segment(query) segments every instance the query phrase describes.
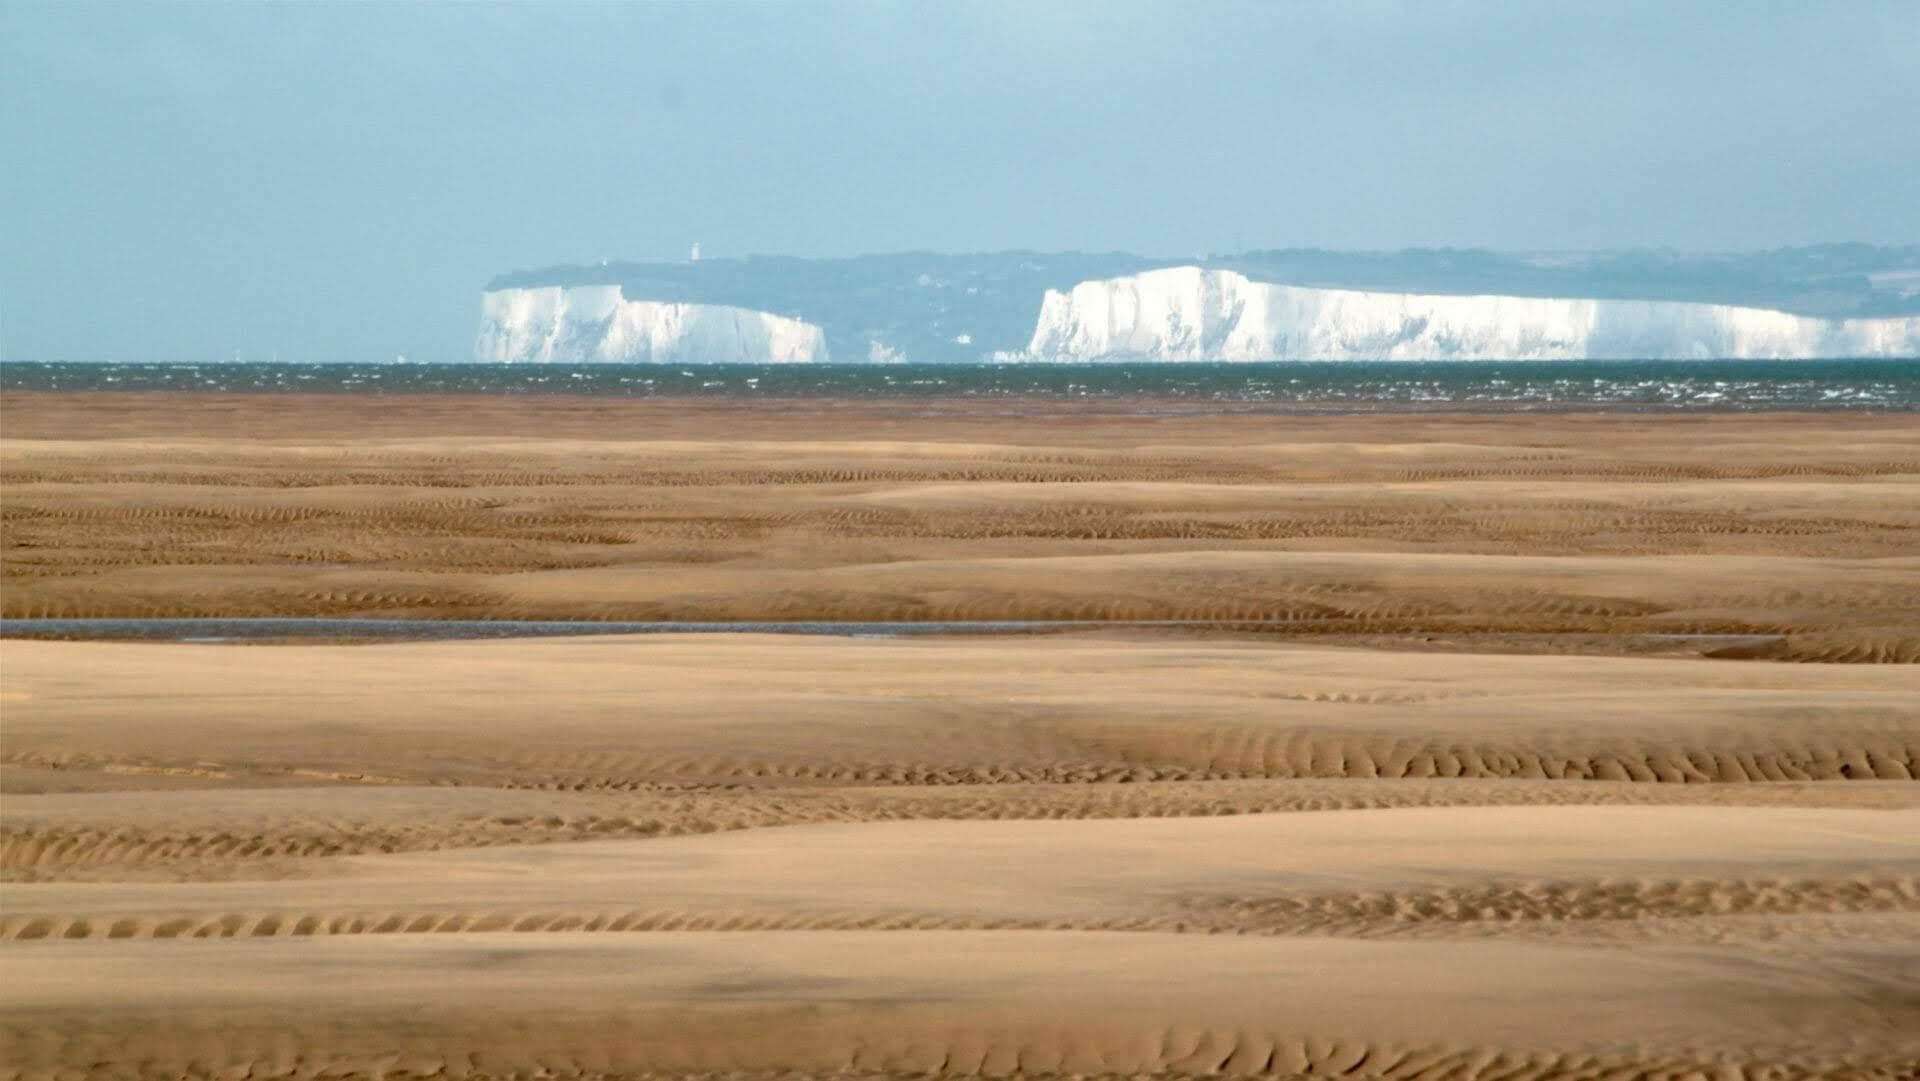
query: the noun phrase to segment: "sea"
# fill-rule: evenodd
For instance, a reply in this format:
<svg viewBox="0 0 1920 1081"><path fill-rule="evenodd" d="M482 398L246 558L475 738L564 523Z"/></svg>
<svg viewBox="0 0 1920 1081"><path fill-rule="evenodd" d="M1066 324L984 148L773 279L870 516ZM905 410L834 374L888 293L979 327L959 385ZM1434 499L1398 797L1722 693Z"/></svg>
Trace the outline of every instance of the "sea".
<svg viewBox="0 0 1920 1081"><path fill-rule="evenodd" d="M0 364L0 391L128 391L242 394L329 393L384 395L441 394L568 395L644 398L1052 399L1134 404L1144 409L1184 403L1188 408L1317 412L1617 410L1621 411L1920 410L1920 359L1797 361L1535 361L1001 364L861 364L743 365L415 363L156 363L8 361Z"/></svg>

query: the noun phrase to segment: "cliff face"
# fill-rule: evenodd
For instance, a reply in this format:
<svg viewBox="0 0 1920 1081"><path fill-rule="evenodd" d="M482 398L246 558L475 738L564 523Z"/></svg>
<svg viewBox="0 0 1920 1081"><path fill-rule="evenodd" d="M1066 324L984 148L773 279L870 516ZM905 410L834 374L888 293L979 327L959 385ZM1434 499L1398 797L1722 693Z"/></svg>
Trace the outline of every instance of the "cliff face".
<svg viewBox="0 0 1920 1081"><path fill-rule="evenodd" d="M992 253L964 254L902 253L831 259L756 256L671 263L613 263L583 267L556 267L501 276L487 287L493 292L616 287L627 300L722 306L776 314L821 328L830 355L840 361L972 362L1022 351L1031 337L1042 298L1048 289L1067 289L1082 281L1135 273L1161 265L1136 256L1059 253Z"/></svg>
<svg viewBox="0 0 1920 1081"><path fill-rule="evenodd" d="M1445 251L1389 253L1257 252L1173 265L1123 253L904 254L821 260L769 257L548 268L496 278L485 294L476 358L487 361L774 362L842 361L1398 359L1648 359L1920 356L1920 248L1829 247L1722 257L1609 253L1540 257Z"/></svg>
<svg viewBox="0 0 1920 1081"><path fill-rule="evenodd" d="M1294 287L1256 282L1233 271L1184 266L1083 283L1066 292L1048 291L1027 353L1032 359L1059 361L1114 359L1176 360L1551 359L1768 359L1920 355L1920 315L1867 319L1824 319L1757 308L1666 301L1434 295Z"/></svg>
<svg viewBox="0 0 1920 1081"><path fill-rule="evenodd" d="M797 319L730 305L626 299L619 285L496 289L483 294L482 321L474 352L476 360L503 362L658 362L662 363L741 362L764 363L815 362L829 359L822 328Z"/></svg>

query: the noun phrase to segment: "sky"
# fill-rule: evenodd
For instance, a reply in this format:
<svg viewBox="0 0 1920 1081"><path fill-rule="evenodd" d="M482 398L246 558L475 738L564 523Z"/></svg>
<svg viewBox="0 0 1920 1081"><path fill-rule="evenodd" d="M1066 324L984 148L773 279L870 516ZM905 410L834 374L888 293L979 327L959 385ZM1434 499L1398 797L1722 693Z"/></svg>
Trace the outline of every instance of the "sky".
<svg viewBox="0 0 1920 1081"><path fill-rule="evenodd" d="M467 359L485 281L513 269L592 261L754 253L829 256L904 250L1125 250L1159 256L1283 247L1742 250L1831 241L1920 243L1920 2L1491 2L1368 0L1321 3L1164 2L523 4L381 3L0 3L0 359L303 360Z"/></svg>

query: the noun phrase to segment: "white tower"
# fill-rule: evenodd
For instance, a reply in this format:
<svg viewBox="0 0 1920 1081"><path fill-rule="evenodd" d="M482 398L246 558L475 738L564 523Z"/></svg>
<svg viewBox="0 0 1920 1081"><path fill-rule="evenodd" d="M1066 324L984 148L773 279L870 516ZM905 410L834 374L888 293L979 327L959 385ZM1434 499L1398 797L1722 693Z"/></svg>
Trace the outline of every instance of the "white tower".
<svg viewBox="0 0 1920 1081"><path fill-rule="evenodd" d="M689 257L690 261L697 263L700 259L700 245L697 241L692 244Z"/></svg>

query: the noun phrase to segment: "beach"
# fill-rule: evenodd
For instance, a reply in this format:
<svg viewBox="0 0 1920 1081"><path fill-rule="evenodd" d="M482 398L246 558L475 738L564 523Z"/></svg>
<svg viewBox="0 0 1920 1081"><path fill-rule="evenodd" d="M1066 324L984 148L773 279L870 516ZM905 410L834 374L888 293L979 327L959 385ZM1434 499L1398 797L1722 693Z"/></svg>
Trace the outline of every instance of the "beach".
<svg viewBox="0 0 1920 1081"><path fill-rule="evenodd" d="M621 400L594 396L85 393L0 395L0 616L752 621L1078 621L1089 625L1007 634L655 634L471 641L0 641L0 1073L19 1078L520 1078L1243 1075L1377 1078L1912 1077L1920 1037L1920 422L1890 413L1422 413L1307 415L1124 401Z"/></svg>

